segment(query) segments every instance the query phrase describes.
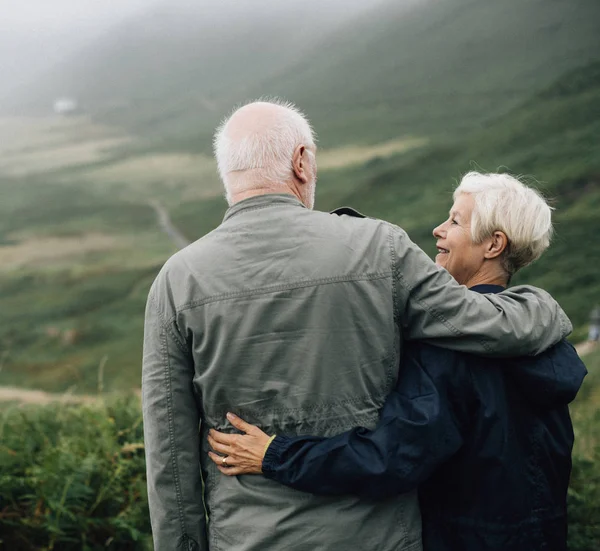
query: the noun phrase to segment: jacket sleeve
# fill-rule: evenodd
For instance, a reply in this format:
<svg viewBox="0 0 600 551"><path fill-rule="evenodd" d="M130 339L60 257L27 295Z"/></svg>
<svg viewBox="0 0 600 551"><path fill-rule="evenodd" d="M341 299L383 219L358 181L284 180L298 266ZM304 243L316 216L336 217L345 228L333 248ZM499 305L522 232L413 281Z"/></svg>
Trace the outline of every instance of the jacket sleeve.
<svg viewBox="0 0 600 551"><path fill-rule="evenodd" d="M144 337L142 381L142 401L149 505L155 551L199 551L208 549L199 460L199 413L194 394L192 382L194 373L193 363L184 341L177 331L174 323L169 323L164 306L160 303L168 293L162 293L158 299L156 281L147 301Z"/></svg>
<svg viewBox="0 0 600 551"><path fill-rule="evenodd" d="M395 315L406 339L420 339L441 347L488 356L518 356L538 354L558 342L572 331L572 326L567 316L555 300L543 290L528 286L513 287L501 293L485 295L471 292L464 286L458 284L447 271L439 267L398 227L391 225L391 248L395 301Z"/></svg>
<svg viewBox="0 0 600 551"><path fill-rule="evenodd" d="M531 393L531 389L535 389L535 396L531 401L546 407L556 407L556 404L567 404L573 401L580 389L587 372L586 367L575 349L568 341L564 340L537 356L517 358L512 362L511 381L527 395Z"/></svg>
<svg viewBox="0 0 600 551"><path fill-rule="evenodd" d="M463 393L468 393L464 369L454 365L432 366L433 370L422 364L418 356L409 354L402 368L396 389L387 398L380 420L375 429L371 430L360 427L330 438L277 436L268 449L263 462L264 476L296 489L322 495L355 494L366 498L381 499L412 490L429 477L436 467L453 455L462 445L461 426L464 415L453 405L462 401L452 399L452 387L463 387ZM441 350L437 357L443 362L452 363L453 353ZM452 376L453 385L448 384L447 377L439 377L435 371Z"/></svg>

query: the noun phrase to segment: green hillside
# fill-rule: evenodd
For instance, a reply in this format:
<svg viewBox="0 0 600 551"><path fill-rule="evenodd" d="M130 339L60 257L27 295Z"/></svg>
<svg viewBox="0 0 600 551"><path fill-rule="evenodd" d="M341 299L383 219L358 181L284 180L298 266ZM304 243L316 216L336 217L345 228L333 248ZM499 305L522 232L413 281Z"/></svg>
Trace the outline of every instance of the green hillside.
<svg viewBox="0 0 600 551"><path fill-rule="evenodd" d="M175 2L161 6L119 27L21 92L16 103L47 108L56 95L75 95L97 120L126 128L144 139L141 149L179 151L209 151L213 128L235 103L265 95L280 95L298 103L317 125L323 147L349 143L376 143L399 135L452 136L473 130L507 111L569 70L600 57L600 3L595 0L454 0L351 2L343 10L327 8L327 3L314 1L306 7L263 0L256 5L261 17L249 16L251 8L228 0L216 15Z"/></svg>
<svg viewBox="0 0 600 551"><path fill-rule="evenodd" d="M422 2L409 13L394 15L391 2L365 20L328 39L320 48L322 54L308 57L271 83L272 92L292 98L305 107L316 121L320 121L322 142L328 144L350 135L366 141L379 140L400 134L449 134L475 128L505 112L570 69L600 57L600 4L595 0L506 0L499 2L484 0L454 0L442 2ZM269 89L268 84L261 84L260 90Z"/></svg>
<svg viewBox="0 0 600 551"><path fill-rule="evenodd" d="M450 136L475 129L509 110L569 70L600 57L600 4L595 0L508 0L501 2L482 0L457 0L399 3L394 0L387 0L356 18L351 19L301 53L296 60L292 57L269 75L259 71L249 78L246 72L238 74L237 89L233 86L215 102L215 113L225 114L234 102L269 95L278 95L294 101L305 110L318 127L321 146L328 147L345 143L375 143L401 135ZM175 143L160 143L157 147L207 150L213 127L196 119L194 128L181 118L190 116L187 110L169 117L169 124L177 124L181 133ZM161 131L161 122L152 127ZM253 70L251 61L246 68Z"/></svg>

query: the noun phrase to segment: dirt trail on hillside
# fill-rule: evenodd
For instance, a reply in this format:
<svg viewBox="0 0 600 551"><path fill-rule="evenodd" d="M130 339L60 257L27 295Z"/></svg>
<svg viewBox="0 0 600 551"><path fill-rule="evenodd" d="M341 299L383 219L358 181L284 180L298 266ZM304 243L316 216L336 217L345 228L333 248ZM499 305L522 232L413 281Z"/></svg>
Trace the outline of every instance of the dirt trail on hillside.
<svg viewBox="0 0 600 551"><path fill-rule="evenodd" d="M102 396L84 395L77 395L66 393L48 393L43 391L26 389L14 387L4 387L0 386L0 402L18 402L24 404L34 404L43 405L55 402L59 402L65 404L90 404L95 402L102 398ZM588 354L598 347L598 343L585 341L575 346L579 356L584 356ZM134 393L139 396L141 393L140 389L135 389Z"/></svg>
<svg viewBox="0 0 600 551"><path fill-rule="evenodd" d="M164 232L169 236L178 249L184 248L190 244L190 241L175 227L170 218L168 211L156 200L152 200L148 202L156 212L159 225Z"/></svg>
<svg viewBox="0 0 600 551"><path fill-rule="evenodd" d="M69 393L48 393L43 391L26 389L8 386L0 386L0 402L18 402L24 404L37 404L42 405L54 402L58 402L66 404L78 404L93 403L99 400L102 396L84 395L77 395ZM190 244L189 240L175 227L170 218L168 211L157 201L151 200L149 203L155 211L159 225L164 232L169 236L178 249L183 248ZM136 394L140 394L140 390L135 390Z"/></svg>

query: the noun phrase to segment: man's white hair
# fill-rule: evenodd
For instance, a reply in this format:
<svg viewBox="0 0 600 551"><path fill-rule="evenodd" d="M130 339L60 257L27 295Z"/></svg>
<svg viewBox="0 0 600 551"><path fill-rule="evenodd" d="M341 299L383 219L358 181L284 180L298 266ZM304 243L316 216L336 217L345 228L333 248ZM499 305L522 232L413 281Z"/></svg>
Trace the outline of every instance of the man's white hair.
<svg viewBox="0 0 600 551"><path fill-rule="evenodd" d="M219 173L225 187L228 202L233 191L240 191L231 189L231 174L252 171L248 179L244 179L244 191L267 183L273 185L282 184L292 178L292 158L295 150L300 144L315 149L315 136L310 124L304 114L293 103L274 98L257 100L237 109L220 124L215 133L213 146ZM255 129L250 129L241 136L231 136L229 125L232 118L239 110L254 103L275 105L281 108L271 122Z"/></svg>
<svg viewBox="0 0 600 551"><path fill-rule="evenodd" d="M471 194L474 198L474 207L471 219L471 237L475 243L480 243L497 231L505 232L509 243L502 257L503 266L510 277L517 271L538 259L549 245L553 232L551 217L552 209L538 191L523 184L519 179L507 174L469 172L462 179L454 194L454 200L462 193Z"/></svg>

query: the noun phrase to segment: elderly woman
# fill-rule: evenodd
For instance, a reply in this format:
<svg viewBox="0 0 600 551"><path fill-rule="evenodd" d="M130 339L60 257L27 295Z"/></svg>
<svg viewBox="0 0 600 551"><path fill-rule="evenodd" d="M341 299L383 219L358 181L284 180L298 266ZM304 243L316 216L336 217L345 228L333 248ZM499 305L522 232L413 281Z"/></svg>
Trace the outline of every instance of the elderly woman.
<svg viewBox="0 0 600 551"><path fill-rule="evenodd" d="M372 499L382 499L419 487L425 549L429 551L506 551L566 551L566 496L570 473L573 433L567 405L575 396L587 371L571 345L564 341L536 357L489 360L416 342L407 347L395 391L388 398L375 429L358 428L328 439L322 437L269 435L229 413L228 419L244 436L210 431L211 457L225 475L258 473L297 489L323 495L356 494ZM458 281L477 293L498 293L507 286L515 272L539 258L549 244L552 231L551 210L539 194L509 175L468 173L457 188L449 218L433 231L438 252L436 262Z"/></svg>

